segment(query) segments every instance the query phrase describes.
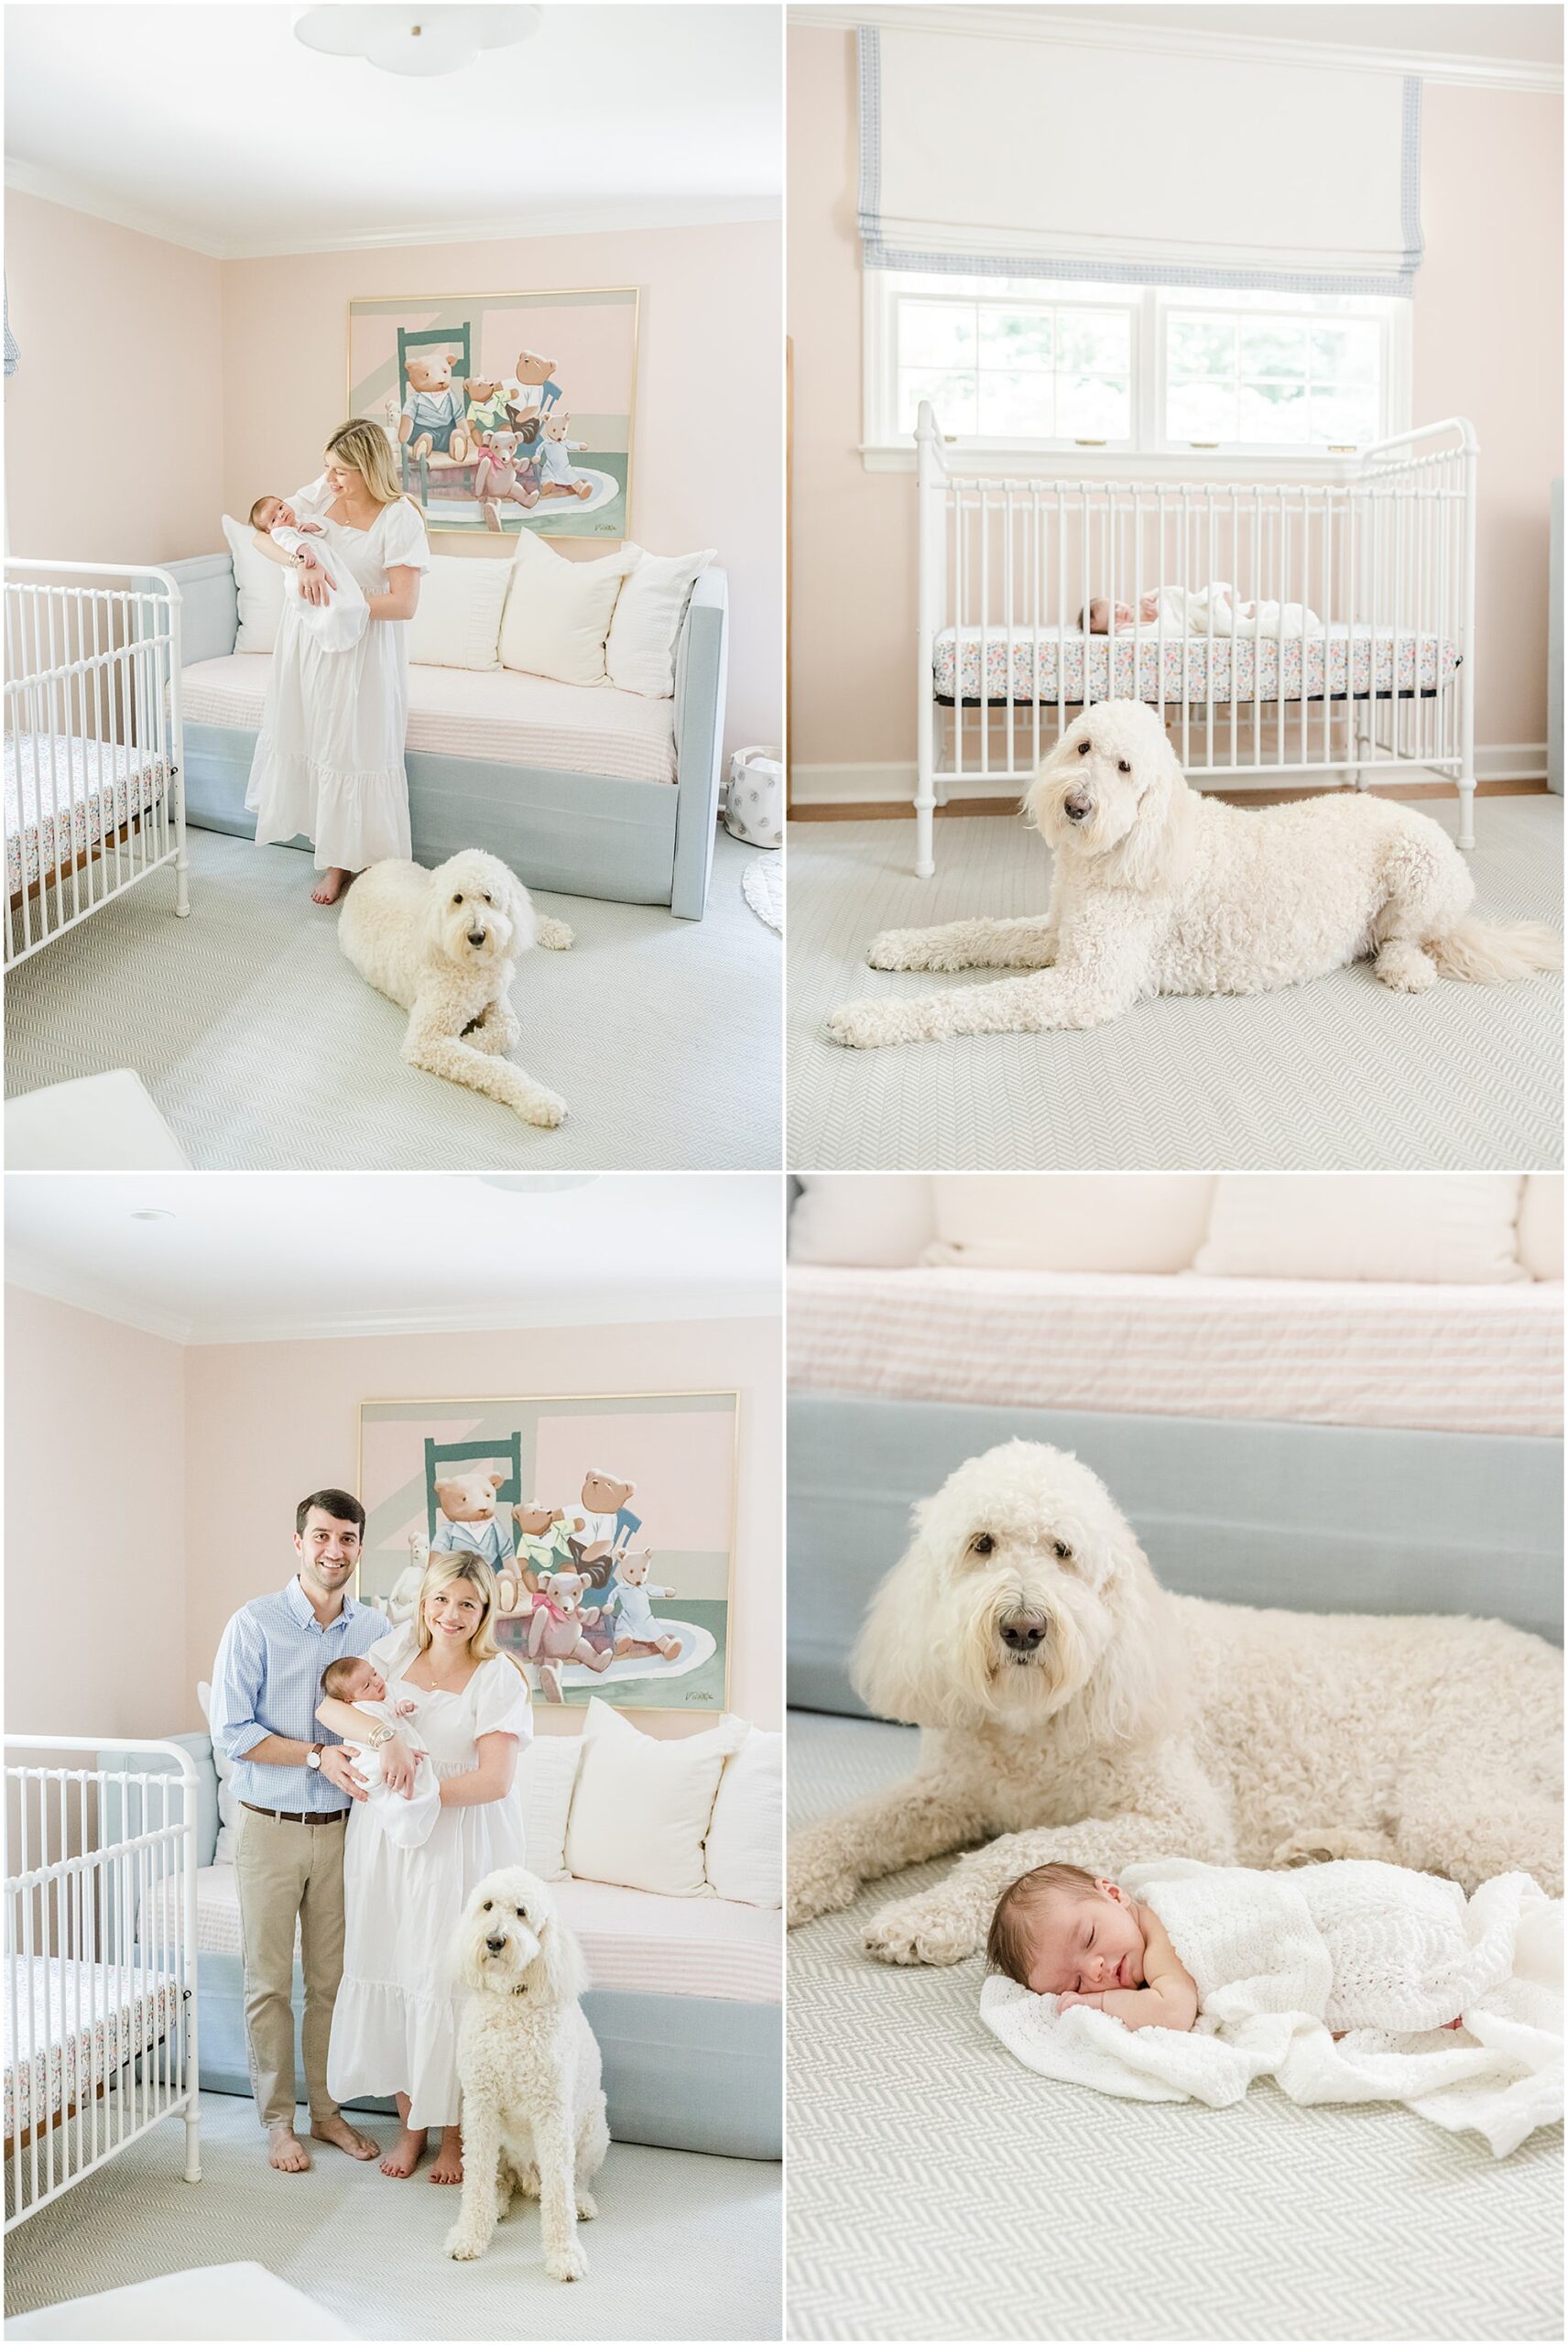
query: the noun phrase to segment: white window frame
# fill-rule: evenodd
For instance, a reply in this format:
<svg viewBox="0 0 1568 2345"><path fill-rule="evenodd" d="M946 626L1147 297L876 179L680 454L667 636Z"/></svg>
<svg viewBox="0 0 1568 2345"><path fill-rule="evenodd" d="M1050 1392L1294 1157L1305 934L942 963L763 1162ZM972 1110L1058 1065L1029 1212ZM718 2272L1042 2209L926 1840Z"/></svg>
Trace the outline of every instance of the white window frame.
<svg viewBox="0 0 1568 2345"><path fill-rule="evenodd" d="M1099 475L1113 458L1118 474L1132 479L1190 476L1196 464L1211 478L1253 479L1264 469L1274 479L1332 477L1356 465L1360 454L1257 443L1212 448L1161 439L1166 321L1174 311L1208 307L1201 294L1144 287L1127 289L1132 330L1134 438L1087 444L1073 441L948 435L957 457L984 456L988 468L1001 474L1038 473L1040 456L1049 454L1062 477ZM915 470L913 438L897 431L896 302L902 280L898 272L863 268L863 464L868 472ZM1380 440L1411 429L1412 302L1389 299L1381 311ZM1098 293L1084 298L1083 307L1105 308L1105 297ZM1053 289L1050 299L1063 307L1064 297Z"/></svg>

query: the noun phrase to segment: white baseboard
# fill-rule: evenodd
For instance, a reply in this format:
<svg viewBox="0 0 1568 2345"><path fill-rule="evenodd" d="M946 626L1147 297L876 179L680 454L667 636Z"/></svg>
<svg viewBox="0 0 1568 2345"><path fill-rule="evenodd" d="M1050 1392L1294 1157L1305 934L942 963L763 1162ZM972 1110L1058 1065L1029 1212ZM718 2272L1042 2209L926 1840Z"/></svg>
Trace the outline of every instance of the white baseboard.
<svg viewBox="0 0 1568 2345"><path fill-rule="evenodd" d="M792 803L796 808L819 805L911 803L918 773L912 761L793 765L790 776ZM1478 780L1545 780L1548 753L1544 743L1486 745L1476 747L1475 763ZM1003 777L967 777L948 786L948 803L1018 796L1020 785ZM1240 777L1235 786L1241 788L1255 780L1259 788L1304 786L1320 782L1321 774L1287 766L1262 777ZM1426 770L1416 764L1388 769L1388 779L1419 782ZM1202 786L1225 787L1224 780L1210 776ZM1447 778L1433 775L1433 788L1444 787Z"/></svg>

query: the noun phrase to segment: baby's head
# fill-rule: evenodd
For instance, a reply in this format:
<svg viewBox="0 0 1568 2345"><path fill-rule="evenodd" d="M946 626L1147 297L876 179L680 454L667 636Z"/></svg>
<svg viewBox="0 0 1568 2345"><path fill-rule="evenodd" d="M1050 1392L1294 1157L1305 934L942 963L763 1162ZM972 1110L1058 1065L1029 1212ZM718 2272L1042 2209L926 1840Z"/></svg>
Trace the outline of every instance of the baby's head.
<svg viewBox="0 0 1568 2345"><path fill-rule="evenodd" d="M1080 627L1090 634L1109 634L1114 625L1117 629L1132 624L1133 615L1130 605L1121 602L1113 603L1106 597L1096 597L1090 600L1080 614Z"/></svg>
<svg viewBox="0 0 1568 2345"><path fill-rule="evenodd" d="M273 494L267 493L257 498L250 510L249 521L252 528L265 532L276 526L292 527L296 525L296 517L293 508L284 500Z"/></svg>
<svg viewBox="0 0 1568 2345"><path fill-rule="evenodd" d="M1107 1989L1142 1986L1145 1937L1137 1904L1117 1883L1070 1864L1052 1862L1035 1869L1010 1884L995 1908L987 1936L989 1965L1036 1993L1095 1993Z"/></svg>
<svg viewBox="0 0 1568 2345"><path fill-rule="evenodd" d="M321 1683L323 1693L343 1702L378 1701L386 1697L386 1684L384 1679L365 1657L344 1655L331 1662L323 1672Z"/></svg>

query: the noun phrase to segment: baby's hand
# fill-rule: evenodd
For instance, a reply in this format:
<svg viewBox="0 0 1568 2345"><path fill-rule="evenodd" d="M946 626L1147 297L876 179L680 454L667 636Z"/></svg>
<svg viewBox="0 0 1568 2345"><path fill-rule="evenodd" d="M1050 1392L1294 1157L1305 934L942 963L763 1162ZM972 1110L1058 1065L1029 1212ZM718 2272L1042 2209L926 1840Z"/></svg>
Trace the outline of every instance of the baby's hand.
<svg viewBox="0 0 1568 2345"><path fill-rule="evenodd" d="M413 1699L405 1697L395 1705L395 1715L401 1717L411 1717L418 1714L419 1705Z"/></svg>
<svg viewBox="0 0 1568 2345"><path fill-rule="evenodd" d="M1074 2005L1081 2005L1104 2010L1104 1992L1085 1994L1071 1991L1059 1996L1059 2011L1063 2011Z"/></svg>

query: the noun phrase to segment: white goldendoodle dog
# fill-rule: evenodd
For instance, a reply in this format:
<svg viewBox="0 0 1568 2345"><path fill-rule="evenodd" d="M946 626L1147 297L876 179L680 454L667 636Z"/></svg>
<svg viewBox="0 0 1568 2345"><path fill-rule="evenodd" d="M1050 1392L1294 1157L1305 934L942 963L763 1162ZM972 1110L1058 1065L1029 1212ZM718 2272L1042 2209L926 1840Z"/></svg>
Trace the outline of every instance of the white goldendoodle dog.
<svg viewBox="0 0 1568 2345"><path fill-rule="evenodd" d="M363 978L410 1013L401 1053L408 1063L487 1095L536 1126L557 1127L565 1114L565 1102L506 1059L522 1033L508 998L517 959L536 943L555 951L570 948L573 933L563 922L537 916L526 889L503 861L481 850L470 848L433 869L393 858L372 865L354 880L344 899L338 932L341 949Z"/></svg>
<svg viewBox="0 0 1568 2345"><path fill-rule="evenodd" d="M1409 806L1363 794L1326 794L1268 810L1239 810L1189 788L1157 711L1120 699L1091 706L1070 724L1027 791L1023 808L1055 852L1046 914L882 933L870 944L869 964L881 970L1020 969L1033 974L918 998L866 998L834 1009L826 1023L835 1041L862 1047L985 1032L1027 1032L1101 1025L1153 995L1250 994L1313 979L1370 954L1378 978L1396 990L1421 992L1443 976L1480 981L1511 978L1562 965L1562 939L1541 923L1490 923L1468 916L1475 886L1465 859L1439 824Z"/></svg>
<svg viewBox="0 0 1568 2345"><path fill-rule="evenodd" d="M465 2261L483 2256L515 2190L539 2200L545 2270L554 2280L583 2278L589 2266L575 2237L575 2224L597 2212L588 2185L604 2162L609 2144L599 2049L579 2003L587 1976L577 1943L558 1914L547 1886L524 1868L497 1870L476 1885L458 1925L453 1947L455 1973L468 1991L460 2028L456 2063L462 2089L463 2178L459 2215L444 2243L448 2256Z"/></svg>
<svg viewBox="0 0 1568 2345"><path fill-rule="evenodd" d="M855 1653L856 1685L875 1712L924 1728L915 1776L803 1831L790 1844L790 1922L847 1907L862 1883L977 1843L936 1887L882 1909L864 1933L868 1952L891 1963L948 1963L979 1951L1000 1892L1023 1872L1054 1859L1104 1872L1166 1854L1266 1870L1333 1857L1374 1858L1452 1877L1471 1892L1486 1878L1518 1868L1562 1894L1562 1655L1540 1639L1498 1621L1463 1617L1314 1615L1233 1606L1162 1592L1125 1519L1096 1476L1067 1452L1017 1440L965 1462L915 1513L912 1543L874 1597Z"/></svg>

